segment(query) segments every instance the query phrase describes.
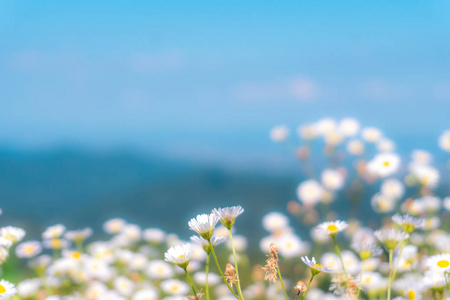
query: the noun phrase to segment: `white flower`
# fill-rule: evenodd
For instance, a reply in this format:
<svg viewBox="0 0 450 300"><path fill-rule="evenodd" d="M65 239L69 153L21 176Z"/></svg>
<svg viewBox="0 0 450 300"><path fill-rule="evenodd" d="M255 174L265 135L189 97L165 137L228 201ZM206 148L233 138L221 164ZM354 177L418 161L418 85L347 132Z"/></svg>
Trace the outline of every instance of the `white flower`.
<svg viewBox="0 0 450 300"><path fill-rule="evenodd" d="M338 128L339 132L346 137L350 137L355 135L358 133L360 125L359 124L357 120L350 118L346 118L342 120L341 121Z"/></svg>
<svg viewBox="0 0 450 300"><path fill-rule="evenodd" d="M363 272L362 278L360 283L362 287L366 290L371 291L378 290L381 288L385 288L385 282L380 274L376 272Z"/></svg>
<svg viewBox="0 0 450 300"><path fill-rule="evenodd" d="M19 296L23 298L30 298L34 296L37 292L41 285L41 280L37 278L32 278L34 279L29 279L21 281L17 286L17 291Z"/></svg>
<svg viewBox="0 0 450 300"><path fill-rule="evenodd" d="M171 266L167 263L165 261L159 260L153 260L149 262L149 263L146 270L146 274L152 279L163 279L170 278L173 274L173 270Z"/></svg>
<svg viewBox="0 0 450 300"><path fill-rule="evenodd" d="M297 132L300 137L305 140L311 140L317 137L317 132L315 126L310 124L308 124L298 127Z"/></svg>
<svg viewBox="0 0 450 300"><path fill-rule="evenodd" d="M336 132L337 130L337 126L336 121L330 118L325 118L320 120L314 125L317 133L324 136L332 132Z"/></svg>
<svg viewBox="0 0 450 300"><path fill-rule="evenodd" d="M426 288L431 289L437 289L442 288L446 286L446 280L441 271L434 268L432 270L426 271L424 276L423 277L423 283Z"/></svg>
<svg viewBox="0 0 450 300"><path fill-rule="evenodd" d="M90 237L93 233L92 229L87 227L88 228L86 228L79 230L67 231L64 235L65 238L71 241L80 242L85 240Z"/></svg>
<svg viewBox="0 0 450 300"><path fill-rule="evenodd" d="M182 281L175 279L169 279L162 282L161 283L161 289L166 293L172 295L184 295L188 294L189 290L189 286L185 283Z"/></svg>
<svg viewBox="0 0 450 300"><path fill-rule="evenodd" d="M375 231L374 235L378 240L386 246L386 248L391 250L397 247L400 242L402 242L410 236L402 231L394 229L390 228L392 229L384 229Z"/></svg>
<svg viewBox="0 0 450 300"><path fill-rule="evenodd" d="M237 217L244 212L244 209L240 206L233 206L231 207L227 207L223 208L215 209L212 211L220 220L223 225L229 229L233 226Z"/></svg>
<svg viewBox="0 0 450 300"><path fill-rule="evenodd" d="M276 212L271 212L263 217L263 226L267 231L272 232L280 231L284 230L288 228L289 220L286 216L280 213Z"/></svg>
<svg viewBox="0 0 450 300"><path fill-rule="evenodd" d="M63 239L55 238L56 239L44 240L43 243L45 248L52 249L59 249L68 248L69 246L69 241Z"/></svg>
<svg viewBox="0 0 450 300"><path fill-rule="evenodd" d="M187 243L185 244L171 247L168 250L165 254L165 260L168 262L174 263L183 268L186 268L193 253L193 248L191 244Z"/></svg>
<svg viewBox="0 0 450 300"><path fill-rule="evenodd" d="M240 235L233 235L233 239L235 250L235 251L240 252L242 252L246 250L247 246L247 240L244 236ZM231 242L229 239L228 241L226 244L226 245L228 249L232 250L231 243Z"/></svg>
<svg viewBox="0 0 450 300"><path fill-rule="evenodd" d="M135 283L131 280L124 276L120 276L115 278L113 283L115 290L124 296L130 296L133 292L135 288Z"/></svg>
<svg viewBox="0 0 450 300"><path fill-rule="evenodd" d="M373 174L378 176L383 177L389 176L397 172L400 166L400 159L398 155L391 153L383 153L375 156L373 160L368 163L368 168L369 172Z"/></svg>
<svg viewBox="0 0 450 300"><path fill-rule="evenodd" d="M200 244L203 248L205 252L209 254L212 250L210 247L209 242L203 238L198 236L191 236L191 241L193 241L195 243ZM224 242L225 242L226 239L223 237L213 235L210 240L212 246L214 247Z"/></svg>
<svg viewBox="0 0 450 300"><path fill-rule="evenodd" d="M165 232L158 228L148 228L143 231L143 239L148 242L153 243L160 243L164 241L165 236Z"/></svg>
<svg viewBox="0 0 450 300"><path fill-rule="evenodd" d="M376 212L383 213L387 213L392 211L395 207L396 202L395 199L389 196L383 194L377 193L372 197L371 202L372 207Z"/></svg>
<svg viewBox="0 0 450 300"><path fill-rule="evenodd" d="M389 153L395 151L395 143L392 141L388 139L381 139L377 144L377 148L379 152L385 153Z"/></svg>
<svg viewBox="0 0 450 300"><path fill-rule="evenodd" d="M13 284L7 281L2 279L1 281L0 279L0 299L6 298L4 299L6 299L13 296L17 293L17 291Z"/></svg>
<svg viewBox="0 0 450 300"><path fill-rule="evenodd" d="M155 300L159 299L158 294L156 290L152 288L145 288L138 291L133 295L132 300Z"/></svg>
<svg viewBox="0 0 450 300"><path fill-rule="evenodd" d="M337 220L338 221L326 222L322 223L317 226L317 230L320 230L330 236L334 236L338 234L340 232L344 230L348 227L348 225L345 221Z"/></svg>
<svg viewBox="0 0 450 300"><path fill-rule="evenodd" d="M429 187L433 188L434 187L438 184L440 177L439 171L436 169L430 166L426 165L415 164L410 168L412 173L423 186Z"/></svg>
<svg viewBox="0 0 450 300"><path fill-rule="evenodd" d="M420 218L416 218L408 215L404 215L402 216L398 214L397 214L392 217L392 220L402 228L406 233L410 233L416 229L421 229L425 227L425 220Z"/></svg>
<svg viewBox="0 0 450 300"><path fill-rule="evenodd" d="M354 241L351 245L352 248L357 252L361 259L362 260L366 260L374 256L378 256L382 254L382 249L372 242L360 242Z"/></svg>
<svg viewBox="0 0 450 300"><path fill-rule="evenodd" d="M43 239L49 239L60 238L66 229L66 227L65 226L61 224L58 224L47 228L42 234Z"/></svg>
<svg viewBox="0 0 450 300"><path fill-rule="evenodd" d="M306 256L302 257L301 258L301 259L304 263L310 267L313 274L317 274L321 272L332 273L335 271L329 268L322 265L316 263L316 260L313 256L311 260Z"/></svg>
<svg viewBox="0 0 450 300"><path fill-rule="evenodd" d="M378 142L381 139L382 135L381 131L378 129L374 127L368 127L363 129L361 134L362 134L363 139L367 141L367 142L374 143Z"/></svg>
<svg viewBox="0 0 450 300"><path fill-rule="evenodd" d="M313 205L321 201L324 191L322 187L317 181L311 179L303 182L297 187L297 196L300 201L307 205Z"/></svg>
<svg viewBox="0 0 450 300"><path fill-rule="evenodd" d="M22 240L25 235L25 231L23 229L16 227L10 226L6 226L8 227L4 227L0 228L0 237L9 240L13 243L16 243Z"/></svg>
<svg viewBox="0 0 450 300"><path fill-rule="evenodd" d="M16 253L17 257L22 258L30 258L35 256L41 253L42 251L42 246L40 242L36 241L28 241L18 245L16 249Z"/></svg>
<svg viewBox="0 0 450 300"><path fill-rule="evenodd" d="M445 130L441 136L440 135L439 141L438 143L442 150L447 151L445 152L450 152L450 130Z"/></svg>
<svg viewBox="0 0 450 300"><path fill-rule="evenodd" d="M303 254L308 252L309 248L309 245L301 241L301 239L297 236L291 233L287 233L289 234L285 234L279 238L276 242L277 247L278 247L280 255L286 258L292 258L297 257Z"/></svg>
<svg viewBox="0 0 450 300"><path fill-rule="evenodd" d="M443 205L446 210L450 211L450 197L447 197L443 199Z"/></svg>
<svg viewBox="0 0 450 300"><path fill-rule="evenodd" d="M361 155L364 151L364 144L362 141L354 139L355 140L350 140L347 144L347 151L351 154L356 156Z"/></svg>
<svg viewBox="0 0 450 300"><path fill-rule="evenodd" d="M200 235L203 239L210 240L213 234L213 231L215 227L219 220L219 216L213 213L210 214L205 214L197 215L197 217L192 219L188 222L189 228L189 229L194 231Z"/></svg>
<svg viewBox="0 0 450 300"><path fill-rule="evenodd" d="M426 262L426 266L433 270L442 272L446 272L450 271L450 254L446 253L444 254L440 254L429 257Z"/></svg>
<svg viewBox="0 0 450 300"><path fill-rule="evenodd" d="M271 129L270 134L270 138L275 142L282 142L286 140L289 135L289 130L286 126L282 125L278 126L277 126Z"/></svg>
<svg viewBox="0 0 450 300"><path fill-rule="evenodd" d="M205 286L206 284L206 273L204 272L198 272L194 274L194 279L196 283L202 286ZM209 273L208 276L208 283L210 286L212 285L216 285L221 282L221 277L218 275L214 273Z"/></svg>
<svg viewBox="0 0 450 300"><path fill-rule="evenodd" d="M345 182L344 176L337 170L327 169L322 172L321 177L322 183L324 187L328 189L333 191L338 190L342 188Z"/></svg>
<svg viewBox="0 0 450 300"><path fill-rule="evenodd" d="M126 223L123 219L117 218L113 218L115 219L108 220L108 221L104 223L103 228L106 233L112 234L116 234L120 232L122 230Z"/></svg>
<svg viewBox="0 0 450 300"><path fill-rule="evenodd" d="M392 178L391 179L387 179L383 182L381 186L381 190L382 194L383 194L394 199L398 199L402 197L404 193L404 186L399 180Z"/></svg>
<svg viewBox="0 0 450 300"><path fill-rule="evenodd" d="M432 157L430 153L426 151L422 150L414 150L411 155L412 159L415 164L419 164L426 165L431 163Z"/></svg>

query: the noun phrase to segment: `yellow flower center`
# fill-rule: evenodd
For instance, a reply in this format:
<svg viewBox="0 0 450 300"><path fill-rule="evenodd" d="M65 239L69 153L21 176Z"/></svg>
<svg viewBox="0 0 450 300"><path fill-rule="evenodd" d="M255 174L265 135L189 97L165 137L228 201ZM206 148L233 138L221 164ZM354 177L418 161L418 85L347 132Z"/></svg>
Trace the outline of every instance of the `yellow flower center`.
<svg viewBox="0 0 450 300"><path fill-rule="evenodd" d="M319 269L317 268L322 269L324 268L323 265L318 264L314 264L314 269Z"/></svg>
<svg viewBox="0 0 450 300"><path fill-rule="evenodd" d="M76 259L79 259L81 257L81 253L77 251L73 251L75 252L72 252L72 257Z"/></svg>
<svg viewBox="0 0 450 300"><path fill-rule="evenodd" d="M24 253L30 255L34 253L34 247L31 245L26 245L28 246L24 247Z"/></svg>
<svg viewBox="0 0 450 300"><path fill-rule="evenodd" d="M186 256L184 255L180 255L179 258L182 259Z"/></svg>
<svg viewBox="0 0 450 300"><path fill-rule="evenodd" d="M52 241L51 239L51 244L52 248L61 248L62 246L61 240L59 239L53 239Z"/></svg>
<svg viewBox="0 0 450 300"><path fill-rule="evenodd" d="M336 225L332 224L330 225L328 225L327 230L331 231L335 231L339 229L338 228Z"/></svg>
<svg viewBox="0 0 450 300"><path fill-rule="evenodd" d="M362 260L365 260L371 257L371 252L368 250L363 250L360 252L360 256Z"/></svg>
<svg viewBox="0 0 450 300"><path fill-rule="evenodd" d="M390 162L389 161L385 161L383 165L386 167L390 165Z"/></svg>
<svg viewBox="0 0 450 300"><path fill-rule="evenodd" d="M408 293L408 300L415 300L416 296L415 298L415 292L413 290L409 290Z"/></svg>
<svg viewBox="0 0 450 300"><path fill-rule="evenodd" d="M4 286L2 285L0 285L0 294L2 294L6 292L6 290Z"/></svg>
<svg viewBox="0 0 450 300"><path fill-rule="evenodd" d="M446 260L442 260L437 262L437 266L441 268L445 268L449 266L450 264L450 262Z"/></svg>
<svg viewBox="0 0 450 300"><path fill-rule="evenodd" d="M8 234L4 236L4 238L13 242L15 241L15 236L12 234Z"/></svg>

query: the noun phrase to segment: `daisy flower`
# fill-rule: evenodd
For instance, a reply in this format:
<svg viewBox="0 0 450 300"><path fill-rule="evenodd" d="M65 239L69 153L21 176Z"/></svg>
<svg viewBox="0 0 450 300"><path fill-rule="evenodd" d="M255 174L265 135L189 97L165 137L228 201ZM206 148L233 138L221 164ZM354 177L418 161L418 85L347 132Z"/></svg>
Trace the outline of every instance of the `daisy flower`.
<svg viewBox="0 0 450 300"><path fill-rule="evenodd" d="M188 243L185 244L171 247L168 250L165 254L165 261L176 264L177 265L184 269L186 269L194 250L192 245Z"/></svg>
<svg viewBox="0 0 450 300"><path fill-rule="evenodd" d="M18 245L15 252L16 252L17 257L22 258L30 258L35 256L41 253L42 251L42 246L40 242L36 241L28 241Z"/></svg>
<svg viewBox="0 0 450 300"><path fill-rule="evenodd" d="M350 118L346 118L341 120L338 126L338 130L340 133L346 137L354 136L358 133L360 126L357 120Z"/></svg>
<svg viewBox="0 0 450 300"><path fill-rule="evenodd" d="M328 268L316 263L316 260L313 256L311 260L306 256L304 256L300 258L303 262L304 263L309 266L313 275L316 275L323 271L324 272L329 273L333 273L334 271Z"/></svg>
<svg viewBox="0 0 450 300"><path fill-rule="evenodd" d="M215 227L219 220L219 216L214 213L210 213L212 214L203 214L199 215L195 218L191 219L188 223L190 229L196 232L203 238L207 240L210 240L213 234L213 231Z"/></svg>
<svg viewBox="0 0 450 300"><path fill-rule="evenodd" d="M440 254L429 257L426 262L427 267L428 267L433 270L437 271L446 272L450 271L450 254L446 253L442 254Z"/></svg>
<svg viewBox="0 0 450 300"><path fill-rule="evenodd" d="M189 285L185 283L182 281L175 279L169 279L162 282L161 283L161 289L166 293L172 295L177 295L184 296L188 294L189 290Z"/></svg>
<svg viewBox="0 0 450 300"><path fill-rule="evenodd" d="M22 240L25 235L25 231L23 229L16 227L10 226L6 226L8 227L4 227L0 228L0 237L4 238L11 241L12 243L16 243Z"/></svg>
<svg viewBox="0 0 450 300"><path fill-rule="evenodd" d="M286 140L288 138L289 134L289 129L285 126L284 125L280 125L273 128L272 129L270 132L270 138L275 142L282 142Z"/></svg>
<svg viewBox="0 0 450 300"><path fill-rule="evenodd" d="M364 144L362 141L355 139L351 140L347 143L347 151L351 154L357 156L357 155L361 155L364 151Z"/></svg>
<svg viewBox="0 0 450 300"><path fill-rule="evenodd" d="M353 242L351 246L358 254L363 261L370 258L374 256L378 256L382 254L382 249L378 246L375 244L371 242L355 242L357 241Z"/></svg>
<svg viewBox="0 0 450 300"><path fill-rule="evenodd" d="M189 239L191 239L191 241L197 243L201 245L205 251L205 252L209 254L212 251L210 247L209 242L201 237L197 236L193 236ZM214 247L224 242L225 242L226 239L223 237L216 236L212 236L210 240L212 246Z"/></svg>
<svg viewBox="0 0 450 300"><path fill-rule="evenodd" d="M321 180L324 187L328 189L333 191L338 190L342 188L345 182L345 179L341 171L330 169L325 169L321 174Z"/></svg>
<svg viewBox="0 0 450 300"><path fill-rule="evenodd" d="M396 248L400 242L402 242L407 239L409 235L402 231L394 229L390 228L392 229L384 229L375 231L374 235L381 243L385 245L387 249L392 250Z"/></svg>
<svg viewBox="0 0 450 300"><path fill-rule="evenodd" d="M7 281L2 279L1 281L0 279L0 297L1 299L6 298L8 298L15 295L17 292L17 291L13 284Z"/></svg>
<svg viewBox="0 0 450 300"><path fill-rule="evenodd" d="M440 135L439 141L438 143L442 150L447 151L445 152L450 152L450 130L445 130L441 136Z"/></svg>
<svg viewBox="0 0 450 300"><path fill-rule="evenodd" d="M402 228L406 233L410 233L416 229L421 229L425 227L425 220L420 218L413 217L407 214L402 216L402 215L397 214L392 217L392 220Z"/></svg>
<svg viewBox="0 0 450 300"><path fill-rule="evenodd" d="M215 209L211 212L214 214L218 217L223 225L229 229L233 226L237 217L244 212L244 209L240 206L231 206L233 207L228 207Z"/></svg>
<svg viewBox="0 0 450 300"><path fill-rule="evenodd" d="M382 136L382 132L378 129L374 127L367 127L363 129L361 133L364 140L368 141L366 142L374 143L378 142L381 138Z"/></svg>
<svg viewBox="0 0 450 300"><path fill-rule="evenodd" d="M49 239L60 238L66 229L66 227L65 226L61 224L58 224L47 228L42 234L43 239Z"/></svg>
<svg viewBox="0 0 450 300"><path fill-rule="evenodd" d="M297 196L300 201L304 204L309 205L313 205L319 202L322 198L324 191L323 187L316 181L312 179L302 182L297 188Z"/></svg>
<svg viewBox="0 0 450 300"><path fill-rule="evenodd" d="M80 230L67 231L64 235L65 238L71 241L78 242L84 241L85 240L91 236L93 232L92 229L87 227L87 228Z"/></svg>
<svg viewBox="0 0 450 300"><path fill-rule="evenodd" d="M374 159L369 162L367 167L369 172L380 177L386 177L396 173L400 166L400 160L399 156L393 153L382 153L375 156Z"/></svg>
<svg viewBox="0 0 450 300"><path fill-rule="evenodd" d="M330 236L335 236L340 232L344 230L348 227L348 225L345 221L337 220L338 221L326 222L322 223L317 226L317 230L320 230Z"/></svg>

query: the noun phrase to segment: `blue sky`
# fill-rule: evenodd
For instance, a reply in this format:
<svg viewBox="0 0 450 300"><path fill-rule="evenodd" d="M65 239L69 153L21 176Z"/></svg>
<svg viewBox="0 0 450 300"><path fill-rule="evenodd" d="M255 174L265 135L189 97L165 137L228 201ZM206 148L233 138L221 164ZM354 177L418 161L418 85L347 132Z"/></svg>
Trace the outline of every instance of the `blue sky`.
<svg viewBox="0 0 450 300"><path fill-rule="evenodd" d="M267 137L268 128L278 124L296 125L323 117L356 117L365 125L377 125L391 137L409 146L434 149L437 136L450 125L450 3L446 1L156 1L18 1L0 0L0 144L27 147L49 147L66 143L92 147L110 147L119 145L163 151L185 152L248 151L272 149Z"/></svg>

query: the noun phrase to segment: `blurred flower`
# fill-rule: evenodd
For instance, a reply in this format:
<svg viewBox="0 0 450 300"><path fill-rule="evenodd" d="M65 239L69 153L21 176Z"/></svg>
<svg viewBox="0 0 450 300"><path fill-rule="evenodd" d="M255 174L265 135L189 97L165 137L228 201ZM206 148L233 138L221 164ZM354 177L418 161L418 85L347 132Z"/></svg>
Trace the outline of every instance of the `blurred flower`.
<svg viewBox="0 0 450 300"><path fill-rule="evenodd" d="M289 135L289 130L286 126L282 125L275 127L270 131L270 138L275 142L282 142L286 140Z"/></svg>
<svg viewBox="0 0 450 300"><path fill-rule="evenodd" d="M300 201L307 205L313 205L319 202L320 202L324 192L322 186L316 181L311 179L303 182L297 187L297 196Z"/></svg>

